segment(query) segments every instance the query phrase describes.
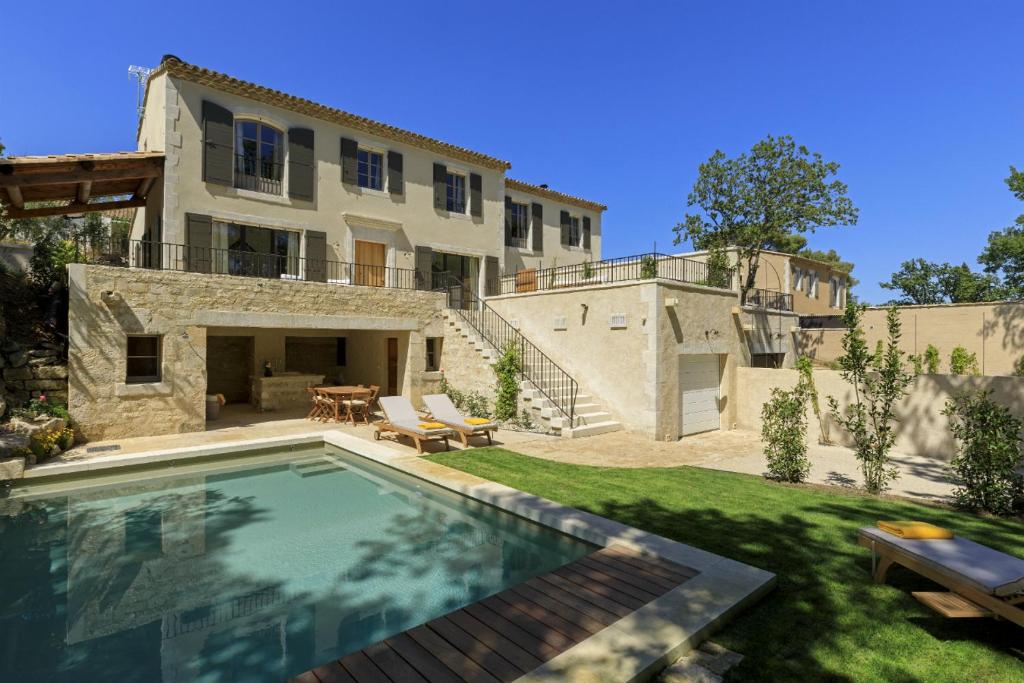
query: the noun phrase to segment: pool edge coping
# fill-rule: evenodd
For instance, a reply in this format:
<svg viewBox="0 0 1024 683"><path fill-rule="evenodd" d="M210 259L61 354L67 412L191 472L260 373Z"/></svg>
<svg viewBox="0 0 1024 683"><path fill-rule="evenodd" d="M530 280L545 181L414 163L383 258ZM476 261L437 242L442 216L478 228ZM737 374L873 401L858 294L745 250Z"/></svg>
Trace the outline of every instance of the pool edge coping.
<svg viewBox="0 0 1024 683"><path fill-rule="evenodd" d="M589 681L642 681L669 664L773 589L777 580L776 574L676 541L564 505L433 462L411 452L406 453L336 430L313 430L306 433L146 451L128 455L108 455L67 463L50 463L27 470L22 481L29 484L67 475L194 460L228 454L235 451L323 442L434 485L597 546L622 545L696 569L699 574L567 650L517 680L523 683L545 683L582 677ZM703 603L700 609L694 609L695 602Z"/></svg>

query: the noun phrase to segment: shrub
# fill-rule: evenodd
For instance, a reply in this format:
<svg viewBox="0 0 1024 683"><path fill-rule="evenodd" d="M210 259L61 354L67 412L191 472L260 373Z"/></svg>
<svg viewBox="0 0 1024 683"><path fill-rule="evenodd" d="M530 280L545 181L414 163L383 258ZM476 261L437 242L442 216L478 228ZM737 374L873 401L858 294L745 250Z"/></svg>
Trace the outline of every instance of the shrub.
<svg viewBox="0 0 1024 683"><path fill-rule="evenodd" d="M947 401L943 414L949 417L951 431L958 444L958 453L952 460L950 465L958 484L954 494L957 505L971 510L983 510L1002 515L1009 515L1024 508L1024 477L1017 470L1024 462L1024 451L1021 440L1021 421L1012 415L1008 409L992 400L990 390L958 395Z"/></svg>
<svg viewBox="0 0 1024 683"><path fill-rule="evenodd" d="M522 370L522 363L518 346L513 343L508 343L502 350L501 354L494 366L494 371L497 376L497 386L495 406L495 417L500 420L514 420L518 413L518 400Z"/></svg>
<svg viewBox="0 0 1024 683"><path fill-rule="evenodd" d="M592 278L594 274L593 268L590 261L586 261L583 263L581 276L583 280L588 280Z"/></svg>
<svg viewBox="0 0 1024 683"><path fill-rule="evenodd" d="M536 427L535 426L531 416L530 411L524 408L516 421L517 426L527 431L532 430Z"/></svg>
<svg viewBox="0 0 1024 683"><path fill-rule="evenodd" d="M1024 377L1024 355L1016 361L1012 374L1012 375L1018 377Z"/></svg>
<svg viewBox="0 0 1024 683"><path fill-rule="evenodd" d="M61 403L49 400L45 394L41 394L37 397L32 399L20 408L12 409L10 413L14 416L26 419L33 419L39 416L44 415L69 420L69 414L65 405Z"/></svg>
<svg viewBox="0 0 1024 683"><path fill-rule="evenodd" d="M806 440L807 421L806 416L806 403L807 397L803 387L799 385L791 391L773 387L771 398L762 406L762 440L765 446L765 453L767 461L768 477L776 480L799 483L809 475L810 464L806 454L807 447Z"/></svg>
<svg viewBox="0 0 1024 683"><path fill-rule="evenodd" d="M938 374L940 369L940 354L938 348L930 344L926 348L924 355L924 361L928 374Z"/></svg>
<svg viewBox="0 0 1024 683"><path fill-rule="evenodd" d="M731 262L727 251L719 247L714 247L708 250L707 267L707 271L708 275L706 284L713 287L726 288L731 288L734 268Z"/></svg>
<svg viewBox="0 0 1024 683"><path fill-rule="evenodd" d="M915 376L923 374L924 367L923 365L924 361L922 356L918 354L910 354L907 358L911 365Z"/></svg>
<svg viewBox="0 0 1024 683"><path fill-rule="evenodd" d="M852 436L856 456L860 461L867 491L877 494L885 490L888 482L898 477L898 470L889 464L888 454L895 440L895 425L894 404L905 395L907 387L913 378L903 370L903 352L898 348L902 330L896 306L889 307L887 318L887 337L881 362L877 362L868 349L861 326L863 308L849 301L844 316L844 323L847 329L842 341L844 355L840 358L841 374L854 388L855 401L841 412L835 398L830 396L829 403L834 418Z"/></svg>
<svg viewBox="0 0 1024 683"><path fill-rule="evenodd" d="M474 391L462 392L451 385L443 375L439 389L448 396L457 409L474 417L490 418L487 399L483 394Z"/></svg>
<svg viewBox="0 0 1024 683"><path fill-rule="evenodd" d="M658 269L658 265L655 256L651 255L646 255L641 258L640 278L645 279L653 279L657 277Z"/></svg>
<svg viewBox="0 0 1024 683"><path fill-rule="evenodd" d="M876 344L875 350L871 360L872 364L876 369L880 369L884 361L884 347L883 342L880 338Z"/></svg>
<svg viewBox="0 0 1024 683"><path fill-rule="evenodd" d="M976 375L980 374L977 358L975 353L969 352L962 346L958 346L953 349L950 358L950 374L957 375Z"/></svg>

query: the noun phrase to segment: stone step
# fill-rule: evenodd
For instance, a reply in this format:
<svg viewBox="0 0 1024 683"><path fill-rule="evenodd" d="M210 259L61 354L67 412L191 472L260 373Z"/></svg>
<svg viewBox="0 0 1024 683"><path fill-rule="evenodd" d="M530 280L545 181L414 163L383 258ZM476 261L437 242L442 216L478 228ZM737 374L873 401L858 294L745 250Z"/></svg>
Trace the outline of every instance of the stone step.
<svg viewBox="0 0 1024 683"><path fill-rule="evenodd" d="M593 436L606 433L621 431L623 428L622 423L612 420L605 421L581 426L570 429L565 429L561 430L561 436L567 438L579 438Z"/></svg>

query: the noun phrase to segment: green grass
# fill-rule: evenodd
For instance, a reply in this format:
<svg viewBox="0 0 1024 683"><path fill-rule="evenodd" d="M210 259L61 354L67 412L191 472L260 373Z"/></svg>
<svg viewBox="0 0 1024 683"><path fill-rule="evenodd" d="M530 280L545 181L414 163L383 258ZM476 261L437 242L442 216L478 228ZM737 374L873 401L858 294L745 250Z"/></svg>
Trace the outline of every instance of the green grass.
<svg viewBox="0 0 1024 683"><path fill-rule="evenodd" d="M894 681L1024 681L1024 629L990 619L944 619L918 604L908 591L934 589L934 584L899 567L890 570L888 586L876 586L869 580L870 554L856 544L856 528L884 519L918 519L932 522L1008 553L1024 557L1024 525L1020 521L985 518L951 510L818 488L780 485L752 476L686 467L633 470L570 465L532 458L494 447L432 455L429 459L575 508L579 508L777 573L778 588L714 636L715 641L746 656L742 663L730 672L730 680L816 681L821 680Z"/></svg>

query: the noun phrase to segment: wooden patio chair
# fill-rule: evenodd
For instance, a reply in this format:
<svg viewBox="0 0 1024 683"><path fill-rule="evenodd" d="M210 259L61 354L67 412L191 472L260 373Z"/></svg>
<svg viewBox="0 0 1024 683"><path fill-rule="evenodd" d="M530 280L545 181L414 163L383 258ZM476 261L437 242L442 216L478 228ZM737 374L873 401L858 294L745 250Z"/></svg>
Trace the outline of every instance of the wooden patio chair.
<svg viewBox="0 0 1024 683"><path fill-rule="evenodd" d="M369 403L372 393L369 389L354 391L350 397L341 401L342 405L345 409L346 413L345 417L346 421L350 420L354 427L357 417L361 417L365 425L369 423Z"/></svg>
<svg viewBox="0 0 1024 683"><path fill-rule="evenodd" d="M367 403L367 412L371 415L375 413L380 407L378 401L380 393L380 385L370 385L369 389L371 393Z"/></svg>
<svg viewBox="0 0 1024 683"><path fill-rule="evenodd" d="M306 390L310 398L311 408L306 419L317 421L328 419L329 407L325 401L325 397L321 396L316 387L307 387Z"/></svg>
<svg viewBox="0 0 1024 683"><path fill-rule="evenodd" d="M951 618L1000 617L1024 628L1024 560L1006 554L958 536L947 539L907 539L870 526L859 529L858 544L872 550L872 572L875 583L885 583L887 573L892 564L899 564L947 588L949 592L912 592L915 598L938 613Z"/></svg>

